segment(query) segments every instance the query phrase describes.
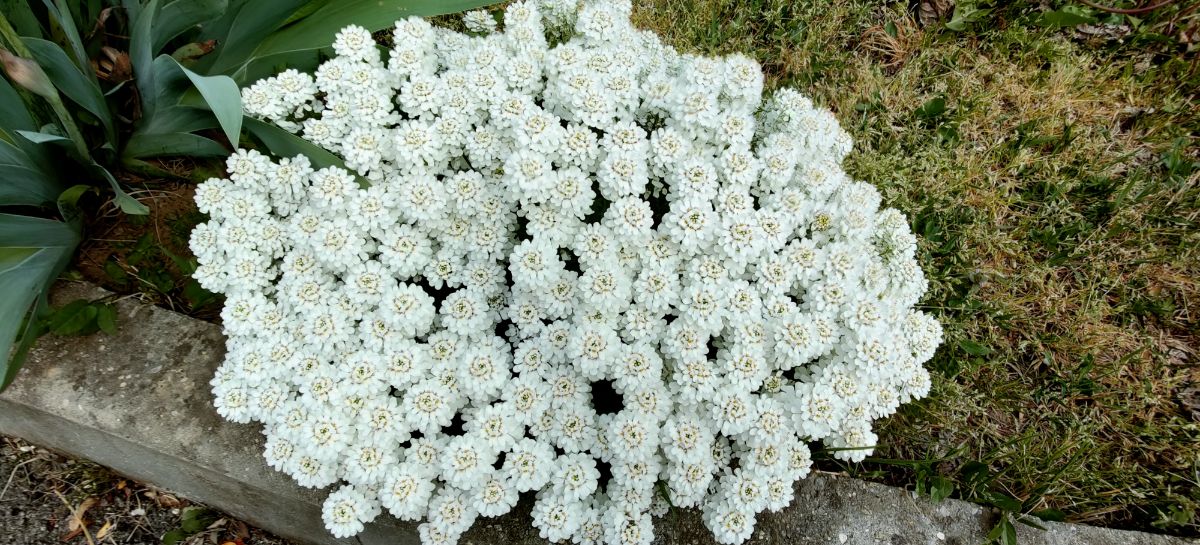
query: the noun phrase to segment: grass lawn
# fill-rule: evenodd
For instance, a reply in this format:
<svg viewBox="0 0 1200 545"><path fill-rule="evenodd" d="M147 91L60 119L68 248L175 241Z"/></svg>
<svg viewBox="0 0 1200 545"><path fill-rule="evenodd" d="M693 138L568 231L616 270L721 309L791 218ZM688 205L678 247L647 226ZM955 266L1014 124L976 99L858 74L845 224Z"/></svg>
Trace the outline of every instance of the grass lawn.
<svg viewBox="0 0 1200 545"><path fill-rule="evenodd" d="M1007 508L1089 523L1193 535L1200 532L1200 255L1200 165L1197 161L1200 68L1174 37L1156 42L1147 30L1130 29L1119 41L1041 25L1043 8L1022 1L994 11L957 31L916 21L919 9L883 2L803 0L646 0L637 2L636 21L684 51L751 54L763 64L771 87L795 86L832 110L857 142L846 169L881 188L887 203L904 211L921 237L920 258L932 286L922 304L946 326L946 342L931 363L935 384L930 398L881 423L876 462L846 467L849 473L929 489ZM1158 20L1180 13L1171 7Z"/></svg>

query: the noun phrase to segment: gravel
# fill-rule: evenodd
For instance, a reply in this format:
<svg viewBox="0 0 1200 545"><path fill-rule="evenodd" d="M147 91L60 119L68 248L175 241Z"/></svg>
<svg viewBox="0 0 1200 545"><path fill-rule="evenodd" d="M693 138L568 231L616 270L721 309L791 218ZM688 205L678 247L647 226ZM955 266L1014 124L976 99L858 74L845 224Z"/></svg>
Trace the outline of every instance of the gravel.
<svg viewBox="0 0 1200 545"><path fill-rule="evenodd" d="M126 479L105 468L86 461L74 459L15 439L0 436L0 542L9 545L61 545L65 544L156 545L174 542L180 545L293 545L292 543L158 488ZM78 512L84 524L80 525L73 514Z"/></svg>

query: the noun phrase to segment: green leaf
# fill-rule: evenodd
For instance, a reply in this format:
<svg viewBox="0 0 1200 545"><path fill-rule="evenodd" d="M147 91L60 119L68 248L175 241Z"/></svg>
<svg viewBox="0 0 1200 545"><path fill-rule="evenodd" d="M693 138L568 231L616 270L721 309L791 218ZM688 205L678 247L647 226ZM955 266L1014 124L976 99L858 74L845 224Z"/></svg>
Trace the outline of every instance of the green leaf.
<svg viewBox="0 0 1200 545"><path fill-rule="evenodd" d="M1020 512L1022 504L1019 500L1001 492L989 491L983 495L985 500L1000 509L1011 512Z"/></svg>
<svg viewBox="0 0 1200 545"><path fill-rule="evenodd" d="M38 127L20 95L5 78L0 78L0 116L6 129L23 130L36 130Z"/></svg>
<svg viewBox="0 0 1200 545"><path fill-rule="evenodd" d="M111 259L104 263L104 269L106 277L112 282L123 285L128 281L128 273L125 272L118 263L117 263Z"/></svg>
<svg viewBox="0 0 1200 545"><path fill-rule="evenodd" d="M1056 509L1043 509L1045 510L1032 511L1031 515L1045 521L1061 522L1066 519L1066 515L1063 511Z"/></svg>
<svg viewBox="0 0 1200 545"><path fill-rule="evenodd" d="M4 120L0 127L0 140L9 142L23 150L34 169L47 173L54 172L54 163L49 150L16 135L13 131L21 130L38 131L39 127L27 105L16 90L6 78L0 77L0 120Z"/></svg>
<svg viewBox="0 0 1200 545"><path fill-rule="evenodd" d="M352 24L362 26L373 32L392 26L394 21L411 16L430 16L454 13L495 3L487 0L339 0L328 2L308 16L286 26L262 41L239 70L247 64L280 55L302 52L312 52L329 47L340 29Z"/></svg>
<svg viewBox="0 0 1200 545"><path fill-rule="evenodd" d="M136 215L145 215L149 213L148 207L127 194L109 171L99 164L93 163L91 168L108 181L111 188L114 192L114 200L120 209L127 214Z"/></svg>
<svg viewBox="0 0 1200 545"><path fill-rule="evenodd" d="M243 115L242 111L240 91L232 78L223 75L207 76L202 76L184 67L168 55L163 55L173 62L192 82L199 91L221 126L231 145L236 148L239 140Z"/></svg>
<svg viewBox="0 0 1200 545"><path fill-rule="evenodd" d="M986 537L992 543L999 545L1017 545L1016 531L1009 515L1004 513L997 524Z"/></svg>
<svg viewBox="0 0 1200 545"><path fill-rule="evenodd" d="M1096 22L1093 16L1068 7L1061 10L1043 13L1038 19L1036 24L1045 27L1054 28L1073 27L1082 24Z"/></svg>
<svg viewBox="0 0 1200 545"><path fill-rule="evenodd" d="M19 36L25 36L42 37L41 27L37 18L27 0L0 0L0 13L3 13Z"/></svg>
<svg viewBox="0 0 1200 545"><path fill-rule="evenodd" d="M167 106L159 109L154 117L150 119L144 118L136 131L149 135L161 135L175 133L189 133L200 130L216 127L218 124L211 112L198 108L182 106Z"/></svg>
<svg viewBox="0 0 1200 545"><path fill-rule="evenodd" d="M939 127L935 131L939 138L943 142L952 143L958 141L959 137L957 126L954 124L947 123L937 126Z"/></svg>
<svg viewBox="0 0 1200 545"><path fill-rule="evenodd" d="M70 139L59 135L52 134L41 132L21 130L17 130L16 132L31 142L36 144L49 143L71 143Z"/></svg>
<svg viewBox="0 0 1200 545"><path fill-rule="evenodd" d="M153 118L157 103L155 99L158 95L158 88L155 82L154 58L156 51L153 47L153 28L155 16L158 10L158 0L149 0L135 16L131 15L131 32L129 50L129 54L135 77L137 86L141 99L143 117Z"/></svg>
<svg viewBox="0 0 1200 545"><path fill-rule="evenodd" d="M248 117L245 120L245 128L274 154L280 157L293 157L299 155L305 155L309 160L314 168L321 168L331 166L345 168L344 162L334 154L312 143L271 124Z"/></svg>
<svg viewBox="0 0 1200 545"><path fill-rule="evenodd" d="M174 59L183 63L187 63L190 65L192 61L212 52L215 46L215 41L209 41L207 42L194 42L186 44L175 49L170 55Z"/></svg>
<svg viewBox="0 0 1200 545"><path fill-rule="evenodd" d="M940 95L926 102L914 112L920 118L927 121L932 121L937 119L943 115L947 110L945 98Z"/></svg>
<svg viewBox="0 0 1200 545"><path fill-rule="evenodd" d="M116 323L117 315L115 306L111 304L101 304L96 306L97 310L96 323L100 330L110 335L116 334Z"/></svg>
<svg viewBox="0 0 1200 545"><path fill-rule="evenodd" d="M156 17L156 23L153 27L151 51L158 52L172 39L189 29L196 27L205 22L218 17L225 12L228 7L228 0L175 0L163 5Z"/></svg>
<svg viewBox="0 0 1200 545"><path fill-rule="evenodd" d="M47 319L47 325L52 332L59 335L72 335L80 333L89 326L93 324L98 313L95 307L87 299L77 299L54 311Z"/></svg>
<svg viewBox="0 0 1200 545"><path fill-rule="evenodd" d="M83 194L93 189L92 186L85 184L77 184L64 191L58 196L57 200L61 213L67 215L69 214L61 209L65 208L72 208L76 207L79 200Z"/></svg>
<svg viewBox="0 0 1200 545"><path fill-rule="evenodd" d="M89 78L74 65L63 50L56 43L34 38L25 38L24 40L34 58L46 73L59 91L97 118L104 128L107 140L114 143L116 137L113 119L102 91L96 82Z"/></svg>
<svg viewBox="0 0 1200 545"><path fill-rule="evenodd" d="M6 141L0 140L0 203L8 205L31 205L38 206L54 201L62 190L61 181L56 177L46 171L28 154L22 149Z"/></svg>
<svg viewBox="0 0 1200 545"><path fill-rule="evenodd" d="M216 513L209 509L204 507L189 507L184 510L181 517L181 529L189 534L197 533L205 529L219 518Z"/></svg>
<svg viewBox="0 0 1200 545"><path fill-rule="evenodd" d="M989 347L968 339L963 339L958 342L961 349L971 355L978 356L984 356L990 354L991 350Z"/></svg>
<svg viewBox="0 0 1200 545"><path fill-rule="evenodd" d="M75 20L69 6L62 0L42 0L49 16L62 30L65 37L71 48L75 66L81 71L91 74L91 70L88 56L80 34L75 24ZM93 82L95 82L95 77L90 77Z"/></svg>
<svg viewBox="0 0 1200 545"><path fill-rule="evenodd" d="M950 496L955 487L954 482L946 477L940 476L936 476L931 480L930 493L930 497L935 503L941 501Z"/></svg>
<svg viewBox="0 0 1200 545"><path fill-rule="evenodd" d="M994 478L988 465L978 461L969 461L963 465L959 472L962 481L971 486L976 486L990 482Z"/></svg>
<svg viewBox="0 0 1200 545"><path fill-rule="evenodd" d="M180 529L175 529L164 533L162 540L162 545L176 545L188 537L190 535Z"/></svg>
<svg viewBox="0 0 1200 545"><path fill-rule="evenodd" d="M211 292L204 289L198 282L190 278L183 288L182 293L189 303L192 309L197 309L202 307L217 300L217 296Z"/></svg>
<svg viewBox="0 0 1200 545"><path fill-rule="evenodd" d="M134 133L128 141L123 151L123 156L127 158L139 158L165 156L219 157L229 155L228 150L218 143L208 138L189 133L153 134L144 134Z"/></svg>
<svg viewBox="0 0 1200 545"><path fill-rule="evenodd" d="M47 289L69 261L79 240L79 234L65 223L52 220L0 213L0 291L4 296L0 298L0 354L4 354L7 362L0 375L0 390L7 387L15 377L30 343L37 330L34 316ZM21 342L11 359L7 359L20 330Z"/></svg>
<svg viewBox="0 0 1200 545"><path fill-rule="evenodd" d="M292 14L307 4L323 4L326 0L274 0L270 2L251 0L234 0L223 17L205 25L199 38L203 40L214 39L220 44L216 54L200 61L197 65L205 67L203 73L231 73L247 63L255 49L263 40L286 22Z"/></svg>
<svg viewBox="0 0 1200 545"><path fill-rule="evenodd" d="M950 21L945 24L946 28L955 31L961 31L965 30L967 25L981 20L991 12L991 9L979 9L974 2L961 2L956 5Z"/></svg>
<svg viewBox="0 0 1200 545"><path fill-rule="evenodd" d="M197 267L197 262L193 259L185 258L171 251L165 247L160 250L171 259L179 270L179 271L185 275L190 276L194 273Z"/></svg>

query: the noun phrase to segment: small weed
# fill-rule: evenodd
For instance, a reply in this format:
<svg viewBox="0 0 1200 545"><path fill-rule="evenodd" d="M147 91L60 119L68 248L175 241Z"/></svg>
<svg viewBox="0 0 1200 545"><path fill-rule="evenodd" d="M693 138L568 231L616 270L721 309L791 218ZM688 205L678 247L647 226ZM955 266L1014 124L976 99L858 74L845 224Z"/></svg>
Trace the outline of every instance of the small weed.
<svg viewBox="0 0 1200 545"><path fill-rule="evenodd" d="M193 186L188 183L166 183L163 188L149 193L151 197L143 200L151 210L148 216L111 217L100 215L93 225L88 226L89 236L82 250L77 267L84 277L118 293L138 293L146 301L200 318L215 319L219 314L222 298L205 290L191 276L198 264L190 252L188 245L191 229L206 218L191 203Z"/></svg>

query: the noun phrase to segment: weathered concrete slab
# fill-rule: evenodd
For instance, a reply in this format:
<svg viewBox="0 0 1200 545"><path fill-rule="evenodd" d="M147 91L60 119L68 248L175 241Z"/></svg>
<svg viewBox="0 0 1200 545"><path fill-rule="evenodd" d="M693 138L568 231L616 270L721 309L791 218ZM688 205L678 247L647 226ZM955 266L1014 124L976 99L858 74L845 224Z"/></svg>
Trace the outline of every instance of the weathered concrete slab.
<svg viewBox="0 0 1200 545"><path fill-rule="evenodd" d="M267 468L260 455L263 439L257 427L224 422L212 409L207 382L225 353L220 327L127 299L119 303L119 332L113 336L99 334L84 338L43 337L14 385L0 397L0 432L101 463L135 479L149 482L218 508L279 535L307 544L417 544L415 526L385 517L355 539L335 540L324 530L319 516L323 493L300 488L284 475ZM798 484L796 503L783 513L761 516L753 543L819 544L980 545L996 515L968 502L949 500L934 504L903 490L830 475L816 475ZM1046 531L1020 526L1018 534L1021 545L1177 545L1196 542L1177 538L1049 522ZM461 542L475 544L545 544L530 526L526 501L513 514L477 522ZM714 543L694 511L675 510L656 523L658 543L698 545ZM64 284L58 288L55 299L96 298L106 293L87 284Z"/></svg>

